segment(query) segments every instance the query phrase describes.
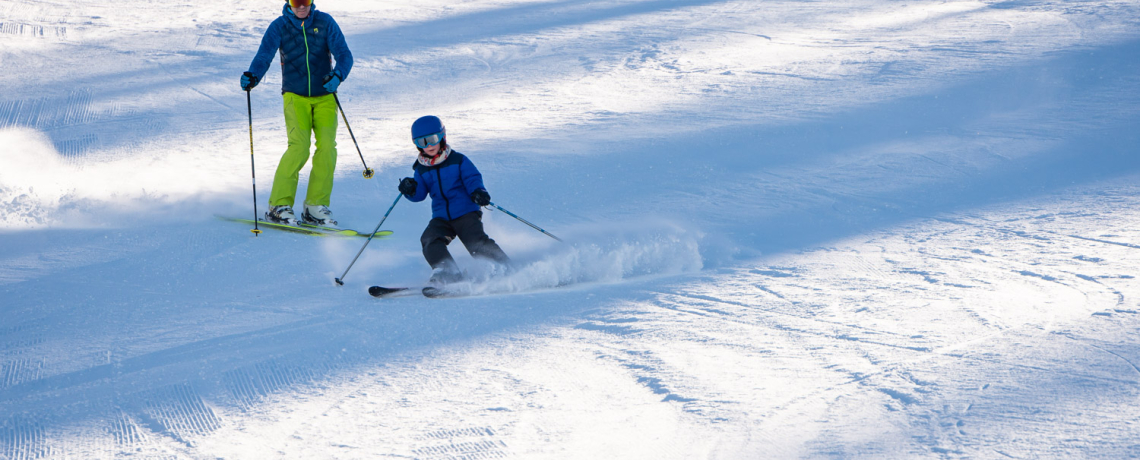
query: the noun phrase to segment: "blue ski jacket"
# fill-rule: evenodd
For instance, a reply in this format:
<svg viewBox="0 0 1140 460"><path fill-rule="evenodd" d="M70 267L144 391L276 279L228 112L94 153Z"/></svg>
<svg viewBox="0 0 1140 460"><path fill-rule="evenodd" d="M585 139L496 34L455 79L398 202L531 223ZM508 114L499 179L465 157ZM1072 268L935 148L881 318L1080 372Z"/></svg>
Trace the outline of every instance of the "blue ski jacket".
<svg viewBox="0 0 1140 460"><path fill-rule="evenodd" d="M248 70L260 80L268 70L274 55L279 51L282 71L282 93L288 92L309 97L323 96L330 93L323 88L325 77L334 72L342 82L347 78L353 63L353 59L340 28L332 17L311 7L308 17L303 20L296 17L286 2L282 15L272 22L264 35L258 51ZM334 56L336 61L335 70L332 62Z"/></svg>
<svg viewBox="0 0 1140 460"><path fill-rule="evenodd" d="M458 152L452 151L446 160L439 164L429 167L416 162L413 167L415 171L414 176L417 186L415 194L407 198L413 202L421 202L430 194L432 200L432 217L445 219L450 221L472 212L479 211L480 207L469 197L475 190L485 189L480 172L468 158Z"/></svg>

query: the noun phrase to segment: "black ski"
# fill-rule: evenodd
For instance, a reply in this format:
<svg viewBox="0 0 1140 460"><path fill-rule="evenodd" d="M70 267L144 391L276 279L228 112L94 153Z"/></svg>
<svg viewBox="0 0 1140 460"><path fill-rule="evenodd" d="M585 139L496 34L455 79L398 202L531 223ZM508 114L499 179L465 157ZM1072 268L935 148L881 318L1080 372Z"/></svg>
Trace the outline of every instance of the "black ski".
<svg viewBox="0 0 1140 460"><path fill-rule="evenodd" d="M431 286L423 287L394 287L372 286L368 289L369 294L377 298L400 297L412 295L419 293L426 297L431 298L461 297L465 296L465 294Z"/></svg>
<svg viewBox="0 0 1140 460"><path fill-rule="evenodd" d="M432 298L439 298L448 296L448 292L443 289L435 287L429 286L424 288L420 291L425 297Z"/></svg>
<svg viewBox="0 0 1140 460"><path fill-rule="evenodd" d="M487 294L482 294L474 292L468 287L459 286L459 288L446 286L439 286L441 287L432 286L428 286L421 289L421 293L426 297L431 298L456 298L478 296Z"/></svg>
<svg viewBox="0 0 1140 460"><path fill-rule="evenodd" d="M371 286L368 290L369 294L375 297L381 298L382 297L392 297L400 293L413 292L412 288L406 287L394 287L396 288L377 286Z"/></svg>
<svg viewBox="0 0 1140 460"><path fill-rule="evenodd" d="M413 296L419 293L428 298L457 298L528 293L547 290L552 288L536 289L510 292L482 289L468 282L460 282L449 285L435 286L429 285L425 286L391 287L373 286L369 288L369 292L372 296L380 298L393 297ZM575 283L563 283L553 288L561 288Z"/></svg>

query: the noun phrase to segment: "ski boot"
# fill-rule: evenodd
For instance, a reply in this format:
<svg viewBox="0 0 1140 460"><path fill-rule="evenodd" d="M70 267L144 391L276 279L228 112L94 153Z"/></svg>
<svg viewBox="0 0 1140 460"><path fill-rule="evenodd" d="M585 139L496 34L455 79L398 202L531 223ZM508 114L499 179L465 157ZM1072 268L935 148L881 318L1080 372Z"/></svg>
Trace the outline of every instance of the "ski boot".
<svg viewBox="0 0 1140 460"><path fill-rule="evenodd" d="M270 211L266 212L265 217L266 221L276 223L296 226L298 223L291 206L279 205L281 206L274 206Z"/></svg>
<svg viewBox="0 0 1140 460"><path fill-rule="evenodd" d="M326 205L311 205L305 204L301 219L306 223L314 225L334 227L338 225L337 221L333 217L331 212Z"/></svg>
<svg viewBox="0 0 1140 460"><path fill-rule="evenodd" d="M429 278L428 285L422 289L422 293L425 297L434 298L453 296L457 294L447 288L449 284L465 280L465 275L453 267L441 267L433 270L432 276Z"/></svg>
<svg viewBox="0 0 1140 460"><path fill-rule="evenodd" d="M448 284L462 281L464 278L463 274L454 268L447 267L434 268L431 276L428 281L428 285L435 288L442 288Z"/></svg>

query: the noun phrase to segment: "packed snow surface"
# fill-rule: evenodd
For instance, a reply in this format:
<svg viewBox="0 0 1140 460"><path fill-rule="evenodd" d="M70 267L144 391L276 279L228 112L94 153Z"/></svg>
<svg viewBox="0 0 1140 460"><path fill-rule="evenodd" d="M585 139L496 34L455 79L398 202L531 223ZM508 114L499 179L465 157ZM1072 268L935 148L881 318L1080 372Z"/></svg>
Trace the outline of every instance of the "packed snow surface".
<svg viewBox="0 0 1140 460"><path fill-rule="evenodd" d="M371 232L391 204L415 157L407 129L419 115L440 115L452 146L476 162L495 203L564 240L560 243L496 209L483 215L488 232L516 262L510 272L469 257L458 243L450 247L470 277L459 298L369 297L369 285L418 286L430 276L418 239L431 214L428 204L398 201L383 226L395 234L372 241L337 286L365 240L251 229L217 217L253 218L253 177L261 213L286 139L276 65L247 99L238 82L282 3L263 0L201 4L158 0L102 2L7 0L0 4L0 438L0 459L373 459L1140 458L1140 81L1140 1L614 0L327 1L316 6L337 18L356 60L338 95L364 161L342 121L332 209L343 227Z"/></svg>

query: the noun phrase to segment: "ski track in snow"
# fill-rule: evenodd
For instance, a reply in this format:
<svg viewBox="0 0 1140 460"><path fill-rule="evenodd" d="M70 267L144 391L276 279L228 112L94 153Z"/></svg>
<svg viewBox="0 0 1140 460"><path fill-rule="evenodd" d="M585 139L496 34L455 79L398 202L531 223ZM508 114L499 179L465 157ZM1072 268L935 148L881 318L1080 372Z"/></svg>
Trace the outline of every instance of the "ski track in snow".
<svg viewBox="0 0 1140 460"><path fill-rule="evenodd" d="M373 299L364 293L369 284L415 285L428 276L417 247L428 205L402 203L385 226L395 237L373 241L340 289L333 284L362 241L266 232L259 237L212 214L249 214L249 127L237 82L280 4L259 2L198 8L159 0L104 4L16 0L0 4L0 59L7 78L0 82L0 402L0 459L85 458L412 458L433 460L519 458L1139 458L1140 313L1140 155L1139 5L1132 1L762 2L697 0L384 2L345 0L323 5L343 27L357 62L340 98L375 179L367 181L344 128L334 205L342 224L363 231L375 225L413 157L405 141L409 121L427 112L443 116L456 147L476 160L498 202L568 240L563 246L496 211L485 215L488 231L523 268L489 283L464 286L474 297ZM281 123L278 68L251 94L258 197L264 202L285 138ZM489 270L451 246L476 278Z"/></svg>
<svg viewBox="0 0 1140 460"><path fill-rule="evenodd" d="M3 440L11 458L42 458L65 452L148 452L175 457L205 451L224 457L340 455L366 457L377 452L421 458L482 458L574 455L702 455L723 450L809 457L824 452L855 456L963 455L1127 455L1129 447L1108 442L1131 436L1126 427L1087 432L1107 420L1130 420L1120 404L1133 399L1140 375L1135 365L1137 346L1127 338L1136 322L1135 248L1065 236L1070 230L1091 228L1122 239L1134 225L1135 186L1124 185L1112 190L943 216L793 254L777 255L696 275L571 292L530 295L527 302L492 302L478 297L425 306L446 337L452 316L477 321L506 305L513 313L571 304L540 323L457 340L410 348L386 360L375 355L391 347L367 342L417 340L391 335L417 322L411 301L310 311L311 320L181 346L117 364L124 376L51 378L35 358L5 359L5 405L34 413L8 418ZM196 362L232 361L222 366L199 365L209 377L147 389L145 373L180 362L179 355ZM5 356L16 357L43 348L31 326L5 330ZM321 350L255 349L276 334L307 339ZM1034 436L1078 435L1089 443L1040 445ZM138 390L106 401L82 396L133 386ZM59 439L56 422L88 437ZM248 354L279 357L253 362L231 356ZM360 348L354 353L335 353L341 343ZM156 372L158 383L183 372Z"/></svg>

